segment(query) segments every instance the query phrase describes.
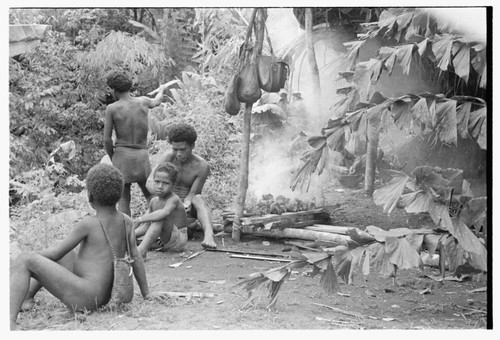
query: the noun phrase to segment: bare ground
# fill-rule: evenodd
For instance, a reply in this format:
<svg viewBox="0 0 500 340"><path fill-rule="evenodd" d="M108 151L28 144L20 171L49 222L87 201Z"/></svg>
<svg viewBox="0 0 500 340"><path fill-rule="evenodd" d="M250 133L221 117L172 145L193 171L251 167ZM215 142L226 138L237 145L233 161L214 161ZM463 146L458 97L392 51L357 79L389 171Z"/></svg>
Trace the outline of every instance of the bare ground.
<svg viewBox="0 0 500 340"><path fill-rule="evenodd" d="M197 233L194 240L190 240L184 253L170 253L149 252L146 267L149 285L154 291L175 292L197 292L215 294L209 297L177 297L163 303L144 301L136 286L136 295L132 303L120 310L102 310L88 314L85 321L77 321L58 300L45 291L39 292L37 308L20 314L18 321L21 330L286 330L294 329L313 330L348 329L486 329L486 292L473 291L486 286L486 279L436 282L424 274L438 275L438 269L427 267L422 271L417 269L398 271L397 283L393 285L392 278L383 277L373 272L365 278L360 271L354 277L354 284L350 285L340 282L341 294L327 294L319 284L320 276L309 277L310 267L298 269L281 288L275 308L271 310L265 309L269 299L266 292L261 292L260 300L244 308L248 293L235 285L250 274L278 267L280 263L267 261L233 258L228 253L207 251L175 268L168 267L201 250L202 233ZM394 212L389 216L362 194L348 189L330 188L327 198L327 204L339 203L341 209L331 213L335 225L348 225L362 227L372 224L385 229L396 227L416 227L428 222L423 218L410 217L400 210ZM239 243L233 242L229 234L216 239L219 248L253 252L283 253L289 246L282 240L274 240L244 235Z"/></svg>

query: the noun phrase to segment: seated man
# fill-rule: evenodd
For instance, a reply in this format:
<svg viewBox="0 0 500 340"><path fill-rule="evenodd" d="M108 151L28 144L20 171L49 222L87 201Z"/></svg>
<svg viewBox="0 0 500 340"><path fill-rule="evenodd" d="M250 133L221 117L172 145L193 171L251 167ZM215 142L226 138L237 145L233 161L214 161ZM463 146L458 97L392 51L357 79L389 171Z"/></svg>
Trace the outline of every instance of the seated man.
<svg viewBox="0 0 500 340"><path fill-rule="evenodd" d="M130 248L130 255L133 260L132 267L134 275L144 299L161 298L161 295L153 296L148 288L143 261L137 250L135 235L130 218L116 209L116 204L120 198L123 188L123 180L120 172L115 167L105 164L98 164L89 170L86 180L89 201L97 215L87 217L81 220L65 239L38 253L24 253L16 258L10 270L10 329L17 329L17 316L21 309L28 309L34 305L34 297L40 288L44 287L52 294L59 299L73 312L94 310L110 301L114 278L114 261L113 248L117 257L123 258L127 251L127 240ZM78 254L73 250L79 245Z"/></svg>
<svg viewBox="0 0 500 340"><path fill-rule="evenodd" d="M172 191L177 179L178 171L176 167L170 163L160 163L153 172L155 196L150 203L149 213L135 220L137 237L144 236L138 248L140 254L145 258L148 250L153 243L158 241L160 245L160 251L182 251L187 241L186 227L187 221L186 214L182 200Z"/></svg>
<svg viewBox="0 0 500 340"><path fill-rule="evenodd" d="M204 239L201 244L205 248L216 248L213 232L213 226L211 210L208 204L202 194L202 190L206 180L211 171L207 161L192 152L197 138L197 134L194 128L188 124L178 124L171 127L168 132L168 140L172 147L172 151L167 154L162 160L162 162L169 162L175 165L179 171L179 175L173 190L183 201L187 214L198 220L204 233ZM148 188L152 193L151 175L148 181ZM188 227L188 235L191 236L195 231Z"/></svg>
<svg viewBox="0 0 500 340"><path fill-rule="evenodd" d="M119 210L130 216L131 184L135 182L139 185L148 203L151 195L146 186L146 182L151 170L147 147L148 123L148 113L149 109L160 105L166 85L160 86L158 93L153 99L146 97L133 97L130 92L132 82L130 78L121 72L112 72L107 78L107 84L113 90L113 94L117 101L107 106L105 115L104 136L105 149L111 160L113 165L122 172L125 184L123 194L119 204ZM114 129L116 136L116 141L113 146L112 133Z"/></svg>

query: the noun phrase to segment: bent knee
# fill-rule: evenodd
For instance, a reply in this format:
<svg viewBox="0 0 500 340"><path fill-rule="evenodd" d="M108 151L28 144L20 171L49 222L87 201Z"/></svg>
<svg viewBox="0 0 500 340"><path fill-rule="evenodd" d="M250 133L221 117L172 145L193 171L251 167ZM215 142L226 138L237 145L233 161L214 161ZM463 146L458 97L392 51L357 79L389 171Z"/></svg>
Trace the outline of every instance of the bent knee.
<svg viewBox="0 0 500 340"><path fill-rule="evenodd" d="M206 204L206 201L203 195L199 194L198 194L194 196L191 201L193 205L197 205Z"/></svg>

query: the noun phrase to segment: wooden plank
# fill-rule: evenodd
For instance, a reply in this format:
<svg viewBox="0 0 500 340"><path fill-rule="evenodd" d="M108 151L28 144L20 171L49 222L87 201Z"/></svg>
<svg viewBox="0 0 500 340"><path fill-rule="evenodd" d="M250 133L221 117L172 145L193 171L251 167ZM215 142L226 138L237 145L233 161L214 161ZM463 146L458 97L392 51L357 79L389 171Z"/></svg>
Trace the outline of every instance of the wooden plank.
<svg viewBox="0 0 500 340"><path fill-rule="evenodd" d="M267 256L284 257L288 257L288 255L282 254L268 253L264 252L244 251L225 249L217 248L214 249L208 248L206 250L210 252L221 252L239 254L255 255L260 256Z"/></svg>

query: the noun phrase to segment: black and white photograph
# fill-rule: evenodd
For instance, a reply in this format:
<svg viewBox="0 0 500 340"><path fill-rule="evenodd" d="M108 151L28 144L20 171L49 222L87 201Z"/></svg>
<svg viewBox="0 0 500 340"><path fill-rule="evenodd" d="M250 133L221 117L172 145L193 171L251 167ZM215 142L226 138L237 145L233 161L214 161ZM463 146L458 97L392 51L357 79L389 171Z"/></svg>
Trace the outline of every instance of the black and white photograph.
<svg viewBox="0 0 500 340"><path fill-rule="evenodd" d="M8 3L8 81L8 112L2 125L9 128L4 179L4 219L9 231L6 243L4 293L9 295L9 324L3 316L7 338L41 331L101 331L160 331L144 336L171 336L163 331L191 331L204 337L237 330L231 337L254 334L246 331L373 331L440 330L481 331L480 336L491 337L493 329L493 208L493 4L441 2L416 4L327 2L214 3L166 2L111 4L94 2L90 5Z"/></svg>

